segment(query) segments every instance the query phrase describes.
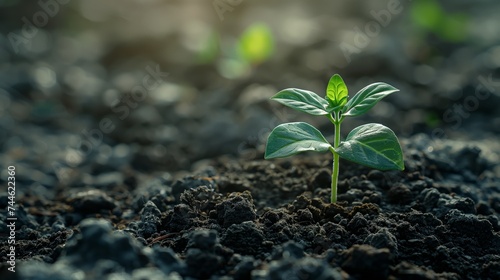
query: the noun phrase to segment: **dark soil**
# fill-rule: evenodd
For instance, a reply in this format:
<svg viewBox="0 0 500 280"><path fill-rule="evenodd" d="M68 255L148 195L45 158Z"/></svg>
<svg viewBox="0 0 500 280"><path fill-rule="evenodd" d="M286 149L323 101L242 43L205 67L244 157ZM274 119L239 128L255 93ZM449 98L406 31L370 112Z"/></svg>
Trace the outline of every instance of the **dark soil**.
<svg viewBox="0 0 500 280"><path fill-rule="evenodd" d="M19 279L108 279L115 277L130 279L194 278L199 279L479 279L497 279L500 275L500 185L492 170L497 167L489 158L491 150L456 143L452 146L439 141L433 143L427 136L419 135L404 141L406 171L402 172L381 172L345 162L341 166L339 204L328 204L331 160L328 156L306 156L274 161L243 161L226 157L198 163L198 173L176 180L167 174L153 178L141 177L131 172L101 174L96 177L110 177L105 182L48 190L42 195L35 189L27 189L19 201L17 257L19 264ZM3 245L0 250L2 256L7 255L8 245ZM7 198L2 196L0 208L5 209ZM2 223L2 233L7 234L6 224ZM4 270L2 279L12 275ZM432 155L425 151L434 146Z"/></svg>
<svg viewBox="0 0 500 280"><path fill-rule="evenodd" d="M160 279L354 280L359 279L500 279L500 62L500 1L400 1L384 0L342 1L318 0L312 5L306 1L155 1L21 1L0 1L0 278L41 280ZM332 139L333 129L329 120L298 113L268 99L282 88L298 87L324 94L326 81L335 73L340 73L348 85L350 96L370 82L385 81L401 90L378 103L367 114L342 123L342 137L359 124L381 123L393 129L400 139L405 157L405 171L381 172L342 160L340 167L338 204L329 204L332 155L304 154L281 160L262 160L267 135L278 124L293 121L308 121ZM236 43L247 27L259 21L267 25L273 34L275 52L265 62L246 63L246 70L236 75L231 67L237 59ZM339 47L342 42L355 44L357 31L375 26L374 15L386 18L389 3L401 2L401 12L393 15L348 62ZM26 35L23 18L41 14L40 3L63 3L45 25L14 49L9 34ZM15 274L9 271L10 244L8 178L8 166L14 166L16 187ZM151 78L151 69L156 72L156 85L136 102L130 100L135 88ZM222 20L213 7L213 2L242 3L227 11ZM441 23L432 12L433 2L442 10ZM210 36L219 38L210 58ZM435 25L431 30L426 21L429 8ZM425 3L415 10L415 3Z"/></svg>

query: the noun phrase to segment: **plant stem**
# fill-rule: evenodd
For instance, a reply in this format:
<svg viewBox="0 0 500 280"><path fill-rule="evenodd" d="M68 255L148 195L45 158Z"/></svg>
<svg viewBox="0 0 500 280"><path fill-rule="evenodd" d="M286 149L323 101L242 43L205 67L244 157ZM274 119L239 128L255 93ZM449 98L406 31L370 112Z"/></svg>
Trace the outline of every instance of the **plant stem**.
<svg viewBox="0 0 500 280"><path fill-rule="evenodd" d="M331 189L331 203L336 203L337 199L337 187L338 183L339 167L339 155L335 152L332 151L333 155L333 168L332 172ZM335 114L335 122L333 122L335 128L334 143L334 148L338 147L340 143L340 125L341 121L340 118L340 114L336 113Z"/></svg>

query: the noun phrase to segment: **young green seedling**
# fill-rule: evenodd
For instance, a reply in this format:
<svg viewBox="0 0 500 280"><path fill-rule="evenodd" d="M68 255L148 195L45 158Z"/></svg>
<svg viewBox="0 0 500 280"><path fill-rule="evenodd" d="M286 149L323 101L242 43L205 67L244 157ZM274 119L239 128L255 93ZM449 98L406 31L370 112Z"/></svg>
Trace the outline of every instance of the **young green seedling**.
<svg viewBox="0 0 500 280"><path fill-rule="evenodd" d="M321 132L309 124L304 122L285 123L274 128L268 138L265 154L265 159L277 158L290 156L302 152L309 151L324 152L330 150L333 155L333 165L331 185L331 203L335 203L337 199L337 187L339 171L339 157L373 168L381 170L404 170L403 153L397 137L391 129L378 123L370 123L357 127L350 132L345 141L340 141L340 126L346 117L355 117L365 113L384 97L399 90L388 84L381 82L370 84L355 94L352 99L348 100L348 89L340 75L336 74L331 77L327 86L325 99L313 92L305 90L293 88L286 89L279 92L271 98L291 108L313 115L325 116L334 124L334 139L333 146L328 142Z"/></svg>

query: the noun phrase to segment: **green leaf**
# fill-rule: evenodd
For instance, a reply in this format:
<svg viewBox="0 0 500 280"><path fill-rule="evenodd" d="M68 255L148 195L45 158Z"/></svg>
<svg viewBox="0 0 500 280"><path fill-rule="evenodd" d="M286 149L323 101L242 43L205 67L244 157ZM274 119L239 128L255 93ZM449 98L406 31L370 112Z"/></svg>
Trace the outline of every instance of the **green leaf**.
<svg viewBox="0 0 500 280"><path fill-rule="evenodd" d="M290 89L285 89L279 92L270 98L282 104L302 112L308 113L312 115L326 115L330 113L325 109L329 105L327 101L319 96L315 93L310 91L300 89L292 88L288 88Z"/></svg>
<svg viewBox="0 0 500 280"><path fill-rule="evenodd" d="M377 82L369 85L362 89L353 96L347 103L343 109L343 116L358 116L364 114L383 98L386 96L399 90L392 86L388 84L381 82Z"/></svg>
<svg viewBox="0 0 500 280"><path fill-rule="evenodd" d="M287 123L279 125L272 131L268 138L265 154L265 159L284 157L290 156L301 152L310 151L322 152L327 151L331 148L331 146L319 130L318 130L309 124L302 122L295 122L293 123Z"/></svg>
<svg viewBox="0 0 500 280"><path fill-rule="evenodd" d="M393 131L387 127L376 123L361 125L350 132L345 141L340 143L338 147L334 149L339 156L350 161L370 167L382 170L404 170L403 153L397 138Z"/></svg>
<svg viewBox="0 0 500 280"><path fill-rule="evenodd" d="M326 98L330 104L329 108L329 112L338 111L346 104L348 96L348 90L346 85L340 75L336 74L330 78L327 88L326 93Z"/></svg>
<svg viewBox="0 0 500 280"><path fill-rule="evenodd" d="M258 64L263 62L269 58L273 52L274 48L274 44L273 35L271 31L267 25L262 23L255 23L250 26L245 30L240 39L238 43L238 49L240 54L244 60L252 64Z"/></svg>

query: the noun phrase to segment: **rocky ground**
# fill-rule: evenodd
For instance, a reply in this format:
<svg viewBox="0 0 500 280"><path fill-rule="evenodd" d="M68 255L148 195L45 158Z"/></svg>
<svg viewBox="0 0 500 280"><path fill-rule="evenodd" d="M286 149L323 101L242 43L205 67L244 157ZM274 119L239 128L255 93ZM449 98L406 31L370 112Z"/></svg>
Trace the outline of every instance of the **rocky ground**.
<svg viewBox="0 0 500 280"><path fill-rule="evenodd" d="M60 6L60 12L15 50L8 34L24 34L22 17L35 14L41 7L20 1L0 2L0 98L0 275L1 279L336 279L500 279L500 82L500 58L497 1L487 0L472 5L467 1L441 1L444 22L460 23L460 13L466 13L468 28L450 28L464 32L439 33L418 21L418 9L429 10L402 2L402 11L347 62L338 47L341 42L352 42L358 35L352 31L373 21L373 12L380 14L387 9L386 1L355 1L350 5L324 0L313 6L297 1L245 1L220 17L209 2L206 6L187 1L123 1L76 1ZM329 204L332 155L306 154L278 160L262 160L266 137L277 124L293 121L306 121L318 127L329 140L333 132L330 121L298 113L268 99L282 88L295 87L313 90L322 96L329 77L336 73L342 74L352 95L370 82L385 81L401 90L378 103L367 115L343 123L342 137L359 124L377 121L393 129L402 142L406 170L383 172L341 161L338 204ZM256 22L266 23L273 35L275 52L266 60L238 72L234 46L244 29ZM9 271L11 223L8 209L13 203L7 192L9 166L15 167L15 274ZM138 86L149 86L144 97L131 95ZM213 54L210 46L210 35L218 40Z"/></svg>
<svg viewBox="0 0 500 280"><path fill-rule="evenodd" d="M341 163L339 204L328 204L331 160L328 156L305 156L274 161L242 160L230 156L197 162L194 173L177 178L170 173L148 176L131 169L113 171L113 158L109 158L98 166L83 166L94 170L81 181L76 180L64 187L52 187L42 184L43 180L56 180L43 170L33 169L25 178L20 165L17 178L18 190L16 276L7 271L6 262L2 260L2 279L497 279L500 275L500 195L498 171L498 142L479 141L472 145L458 141L433 140L422 134L403 140L406 170L402 172L383 172L369 169L346 162ZM2 211L0 229L3 236L7 236L6 211ZM1 209L7 209L7 194L0 197ZM0 255L6 256L9 249L5 242L0 249ZM12 150L7 155L14 158L16 150ZM32 183L30 188L20 187ZM32 179L39 173L40 178Z"/></svg>

